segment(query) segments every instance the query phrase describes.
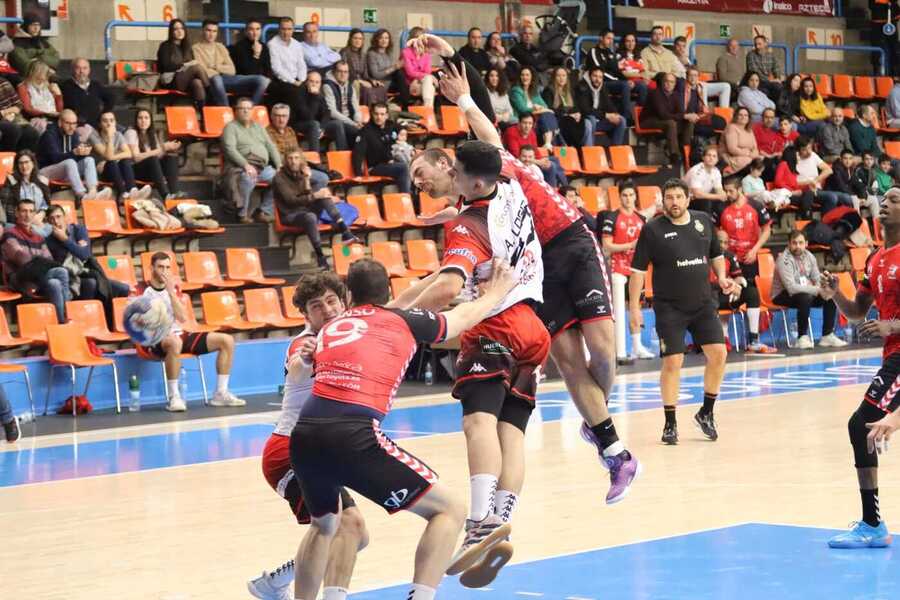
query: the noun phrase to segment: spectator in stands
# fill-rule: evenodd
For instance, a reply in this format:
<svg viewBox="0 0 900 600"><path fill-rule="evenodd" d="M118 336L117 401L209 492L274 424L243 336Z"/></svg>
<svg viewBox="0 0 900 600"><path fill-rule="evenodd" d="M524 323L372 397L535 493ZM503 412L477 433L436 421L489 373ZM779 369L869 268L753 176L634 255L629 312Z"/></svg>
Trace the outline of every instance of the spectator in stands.
<svg viewBox="0 0 900 600"><path fill-rule="evenodd" d="M765 205L772 211L778 211L786 206L790 205L791 193L788 189L777 189L768 190L763 179L763 174L767 167L763 159L758 157L751 162L749 168L749 172L741 181L742 192L750 199Z"/></svg>
<svg viewBox="0 0 900 600"><path fill-rule="evenodd" d="M519 150L519 160L534 176L543 181L545 181L543 173L539 165L536 164L536 150L534 146L525 144Z"/></svg>
<svg viewBox="0 0 900 600"><path fill-rule="evenodd" d="M293 124L297 131L303 135L310 151L320 152L321 138L326 135L335 142L337 149L341 151L349 149L349 145L345 128L341 122L332 118L324 96L322 92L322 75L317 71L310 71L305 82L300 88L297 103L297 113L293 115Z"/></svg>
<svg viewBox="0 0 900 600"><path fill-rule="evenodd" d="M868 151L874 153L880 153L881 151L877 139L877 131L875 126L876 120L876 108L872 105L863 105L857 108L857 117L849 121L846 125L849 135L851 144L854 154L861 156L863 152Z"/></svg>
<svg viewBox="0 0 900 600"><path fill-rule="evenodd" d="M37 60L45 64L53 73L58 68L60 60L59 52L52 46L47 38L41 35L41 23L38 17L32 14L24 15L22 24L13 40L15 48L9 56L9 61L12 67L20 73L25 73L32 62Z"/></svg>
<svg viewBox="0 0 900 600"><path fill-rule="evenodd" d="M875 204L879 205L883 195L876 174L877 169L876 160L876 154L870 151L863 151L861 162L854 171L851 186L858 198L865 198L869 205Z"/></svg>
<svg viewBox="0 0 900 600"><path fill-rule="evenodd" d="M802 135L797 140L794 147L786 149L782 155L782 161L776 170L775 187L791 190L791 202L800 209L801 219L810 219L812 207L815 201L820 202L822 215L838 205L853 207L853 198L846 194L824 190L824 183L832 175L832 170L812 149L812 141Z"/></svg>
<svg viewBox="0 0 900 600"><path fill-rule="evenodd" d="M785 140L775 128L776 124L776 113L774 109L768 108L763 111L761 122L754 123L752 127L760 157L764 160L766 171L762 178L770 181L774 176L774 171L779 161L785 145Z"/></svg>
<svg viewBox="0 0 900 600"><path fill-rule="evenodd" d="M323 42L319 41L319 27L317 23L310 21L303 24L303 40L301 44L308 71L318 71L323 77L334 65L337 61L341 59L340 55Z"/></svg>
<svg viewBox="0 0 900 600"><path fill-rule="evenodd" d="M234 358L234 338L230 335L218 332L202 333L189 333L182 330L181 325L186 319L185 307L182 302L180 286L172 271L171 258L165 252L157 252L151 258L151 271L149 281L138 286L137 294L165 302L174 316L174 321L167 337L158 345L151 347L137 346L138 353L164 361L166 384L169 400L166 410L173 412L182 412L186 410L185 400L180 397L179 380L181 354L188 351L198 355L218 352L216 359L217 382L216 391L209 405L219 407L238 407L247 405L245 401L237 397L228 390L229 376Z"/></svg>
<svg viewBox="0 0 900 600"><path fill-rule="evenodd" d="M338 124L343 130L343 142L347 148L354 141L363 123L359 102L350 79L350 71L349 66L344 60L339 60L327 75L324 88L322 88L322 95L329 112L330 119Z"/></svg>
<svg viewBox="0 0 900 600"><path fill-rule="evenodd" d="M203 41L194 44L192 48L195 59L205 70L210 83L209 91L211 104L219 106L228 106L227 92L242 95L249 95L255 105L260 103L270 82L268 77L261 75L237 75L235 66L226 47L217 41L219 29L219 25L215 20L205 19L202 24Z"/></svg>
<svg viewBox="0 0 900 600"><path fill-rule="evenodd" d="M699 68L693 65L688 64L686 67L685 76L688 86L699 91L703 106L708 107L710 97L717 98L720 107L725 108L730 107L731 85L725 82L701 82ZM693 70L694 75L691 74Z"/></svg>
<svg viewBox="0 0 900 600"><path fill-rule="evenodd" d="M272 74L270 53L268 48L261 38L262 34L262 22L254 17L247 19L243 37L237 42L229 47L229 54L238 76L257 76L271 78Z"/></svg>
<svg viewBox="0 0 900 600"><path fill-rule="evenodd" d="M531 25L526 23L520 29L518 42L511 47L509 53L518 63L520 68L531 67L535 74L539 75L544 72L549 68L549 63L547 55L538 43L534 29Z"/></svg>
<svg viewBox="0 0 900 600"><path fill-rule="evenodd" d="M431 72L431 55L417 46L408 46L401 51L401 57L409 91L410 97L421 97L423 106L433 108L436 88L436 81ZM409 39L414 40L426 32L420 27L413 27L409 32Z"/></svg>
<svg viewBox="0 0 900 600"><path fill-rule="evenodd" d="M68 271L58 263L54 261L43 236L34 232L31 226L34 219L35 205L33 200L25 198L16 203L15 226L5 230L0 238L0 258L10 287L27 295L42 295L54 306L59 323L66 323L65 302L72 299L69 284Z"/></svg>
<svg viewBox="0 0 900 600"><path fill-rule="evenodd" d="M681 79L686 77L685 69L692 64L689 56L687 40L685 36L676 36L673 40L673 46L672 51L681 67L682 70Z"/></svg>
<svg viewBox="0 0 900 600"><path fill-rule="evenodd" d="M373 34L366 56L369 75L375 81L379 81L388 91L397 93L399 103L402 109L407 110L409 102L409 88L405 75L403 58L399 56L396 60L392 58L393 47L391 33L385 29L380 29Z"/></svg>
<svg viewBox="0 0 900 600"><path fill-rule="evenodd" d="M604 86L610 94L620 98L621 114L629 121L633 121L633 111L632 92L636 95L637 103L643 107L649 89L646 82L640 78L626 78L620 67L623 60L622 55L616 51L614 44L614 33L609 29L605 29L601 33L598 43L589 53L584 66L588 72L595 67L601 68L604 78Z"/></svg>
<svg viewBox="0 0 900 600"><path fill-rule="evenodd" d="M272 107L270 114L270 124L266 130L268 134L278 150L280 156L285 157L287 153L300 147L296 132L289 126L290 118L290 108L287 104L279 103Z"/></svg>
<svg viewBox="0 0 900 600"><path fill-rule="evenodd" d="M9 401L1 384L0 386L0 423L3 426L5 439L7 443L16 443L21 437L21 432L17 418L14 413Z"/></svg>
<svg viewBox="0 0 900 600"><path fill-rule="evenodd" d="M776 100L776 108L779 119L786 116L792 120L794 128L798 128L801 124L800 107L800 87L803 77L795 72L787 77L782 87Z"/></svg>
<svg viewBox="0 0 900 600"><path fill-rule="evenodd" d="M34 204L34 213L31 228L34 232L45 237L50 232L50 228L45 222L46 212L49 205L50 193L46 178L42 177L38 174L37 160L33 152L29 150L23 150L16 155L12 172L7 175L0 192L0 197L5 208L4 221L10 220L15 223L15 215L14 210L20 200L29 198Z"/></svg>
<svg viewBox="0 0 900 600"><path fill-rule="evenodd" d="M29 66L24 79L19 85L17 90L23 105L26 118L28 118L31 125L41 133L45 130L48 122L57 118L63 108L63 98L59 86L49 80L50 72L49 67L41 61L33 61Z"/></svg>
<svg viewBox="0 0 900 600"><path fill-rule="evenodd" d="M542 97L549 107L553 109L559 122L561 135L566 145L575 147L590 146L594 144L594 138L593 122L586 119L584 115L576 104L575 97L569 80L568 71L563 67L555 67L552 71L550 84L543 90Z"/></svg>
<svg viewBox="0 0 900 600"><path fill-rule="evenodd" d="M0 151L9 152L14 152L25 149L36 151L40 133L30 125L23 115L24 107L16 90L11 83L0 77Z"/></svg>
<svg viewBox="0 0 900 600"><path fill-rule="evenodd" d="M707 139L713 137L717 131L723 131L727 124L724 118L714 113L710 108L707 102L707 93L706 84L700 81L699 70L694 66L689 66L686 70L686 81L684 87L684 94L685 112L689 114L696 114L699 118L695 126L695 136Z"/></svg>
<svg viewBox="0 0 900 600"><path fill-rule="evenodd" d="M368 164L368 172L373 175L391 177L401 193L410 193L410 178L409 165L392 160L391 147L397 138L399 129L397 125L388 119L388 108L386 104L381 103L371 106L371 117L369 122L361 128L352 152L353 167L355 173L364 173L364 163Z"/></svg>
<svg viewBox="0 0 900 600"><path fill-rule="evenodd" d="M738 89L740 83L745 72L745 66L741 61L739 57L739 41L736 37L728 40L725 53L719 56L716 63L716 77L717 81L727 83L734 89Z"/></svg>
<svg viewBox="0 0 900 600"><path fill-rule="evenodd" d="M273 195L271 187L264 189L259 207L254 213L252 219L248 215L251 193L258 183L270 183L283 162L281 156L265 129L251 118L251 113L254 103L248 98L244 97L237 100L235 107L235 119L224 128L221 140L226 166L226 176L229 180L233 201L237 206L239 219L243 223L249 223L255 220L266 223L273 221Z"/></svg>
<svg viewBox="0 0 900 600"><path fill-rule="evenodd" d="M476 27L469 28L466 44L458 50L460 56L474 67L480 74L484 75L491 66L491 60L487 53L482 46L483 36L481 30Z"/></svg>
<svg viewBox="0 0 900 600"><path fill-rule="evenodd" d="M653 26L651 30L651 43L641 51L640 57L645 66L642 76L647 80L656 79L658 73L665 73L673 75L676 79L684 77L685 71L683 66L673 52L663 46L664 33L662 26Z"/></svg>
<svg viewBox="0 0 900 600"><path fill-rule="evenodd" d="M853 151L849 133L844 124L844 116L843 109L836 107L831 110L830 120L819 130L816 140L819 151L822 153L824 160L830 164L836 160L841 156L844 150Z"/></svg>
<svg viewBox="0 0 900 600"><path fill-rule="evenodd" d="M761 121L763 111L768 108L774 109L776 105L766 94L760 87L761 83L761 78L759 74L752 71L748 71L745 76L740 88L737 102L738 106L746 108L750 114L751 122L757 122Z"/></svg>
<svg viewBox="0 0 900 600"><path fill-rule="evenodd" d="M740 107L735 110L731 123L725 129L722 136L721 145L722 158L727 164L726 170L731 174L743 177L746 172L747 168L752 160L760 156L756 138L752 128L749 111L745 107Z"/></svg>
<svg viewBox="0 0 900 600"><path fill-rule="evenodd" d="M900 75L894 77L894 85L889 93L885 103L885 109L887 118L886 126L892 128L900 128Z"/></svg>
<svg viewBox="0 0 900 600"><path fill-rule="evenodd" d="M878 167L875 171L875 177L878 183L878 187L879 193L883 196L889 189L897 184L896 179L896 171L893 165L893 162L890 156L886 154L881 154L878 159Z"/></svg>
<svg viewBox="0 0 900 600"><path fill-rule="evenodd" d="M506 74L507 79L511 79L513 74L517 74L518 70L518 64L516 60L510 56L503 42L502 35L498 32L493 32L487 37L486 50L491 66L498 69Z"/></svg>
<svg viewBox="0 0 900 600"><path fill-rule="evenodd" d="M91 70L89 61L85 58L79 57L72 60L72 77L63 81L60 87L63 99L63 107L72 109L78 117L79 123L79 134L84 138L88 138L92 132L98 128L101 113L113 110L113 97L100 82L91 79Z"/></svg>
<svg viewBox="0 0 900 600"><path fill-rule="evenodd" d="M576 105L584 120L591 124L590 131L602 131L608 134L612 145L620 145L624 144L627 131L627 123L625 117L619 114L608 95L603 71L598 65L589 69L578 83L575 94ZM590 143L584 145L594 145L592 139Z"/></svg>
<svg viewBox="0 0 900 600"><path fill-rule="evenodd" d="M718 151L715 145L709 145L704 148L702 162L696 164L690 168L684 176L684 180L691 192L690 209L702 211L710 215L719 214L723 207L722 203L727 199L723 187L721 171L716 166L719 160Z"/></svg>
<svg viewBox="0 0 900 600"><path fill-rule="evenodd" d="M660 72L656 78L656 87L648 95L647 103L641 117L642 125L647 128L662 129L666 139L666 151L668 167L681 163L683 146L689 145L693 136L694 127L699 118L697 114L686 114L684 106L684 95L676 91L676 77L670 73Z"/></svg>
<svg viewBox="0 0 900 600"><path fill-rule="evenodd" d="M325 184L313 178L314 171L310 168L301 151L297 148L288 152L284 158L284 164L275 176L272 183L276 208L279 212L280 221L286 225L300 228L306 233L316 255L319 268L328 269L328 262L323 253L319 229L319 216L324 210L331 217L333 230L341 235L342 243L356 243L360 241L351 233L335 205L336 199Z"/></svg>
<svg viewBox="0 0 900 600"><path fill-rule="evenodd" d="M801 122L806 124L806 131L811 132L809 137L815 137L821 127L825 126L825 120L829 117L829 112L816 88L814 80L810 77L807 77L802 80L799 95L800 102L799 102Z"/></svg>
<svg viewBox="0 0 900 600"><path fill-rule="evenodd" d="M636 35L632 33L628 33L622 36L619 49L619 53L622 58L620 62L620 69L627 78L643 77L643 72L646 66L641 59L641 54L642 50L638 48L638 44Z"/></svg>
<svg viewBox="0 0 900 600"><path fill-rule="evenodd" d="M123 133L118 130L115 115L111 112L105 112L101 115L99 129L93 134L89 140L98 159L103 164L102 173L104 179L112 182L120 201L127 199L148 199L152 193L152 187L145 185L139 190L136 186L132 153Z"/></svg>
<svg viewBox="0 0 900 600"><path fill-rule="evenodd" d="M112 196L112 190L108 188L98 193L98 183L96 165L94 159L91 155L93 148L87 141L80 138L77 133L77 118L74 112L65 108L60 114L58 122L49 124L45 132L41 135L38 145L38 163L40 167L40 174L52 180L63 180L70 184L77 199L89 199L94 198L107 199Z"/></svg>
<svg viewBox="0 0 900 600"><path fill-rule="evenodd" d="M485 76L485 84L487 88L493 109L499 126L502 130L509 126L514 125L518 120L515 112L512 106L508 92L509 86L505 73L502 69L491 67L487 72Z"/></svg>
<svg viewBox="0 0 900 600"><path fill-rule="evenodd" d="M535 131L535 117L530 113L524 113L520 115L516 126L506 128L503 133L503 144L514 157L521 158L522 148L526 146L537 147L537 137ZM536 158L535 163L541 170L545 181L555 188L568 183L565 173L556 157L551 154L542 152L539 156L537 150L535 154Z"/></svg>
<svg viewBox="0 0 900 600"><path fill-rule="evenodd" d="M754 49L746 55L746 71L758 73L761 81L759 87L772 99L778 98L781 90L781 84L784 80L784 73L774 54L768 46L768 39L762 35L756 35L754 39Z"/></svg>
<svg viewBox="0 0 900 600"><path fill-rule="evenodd" d="M64 266L73 265L68 269L70 286L78 300L103 300L107 310L112 310L111 301L107 303L107 299L128 296L131 287L125 282L108 279L100 266L93 257L90 239L86 227L79 223L67 223L65 211L60 205L52 205L47 212L47 219L50 231L46 238L46 242L54 261Z"/></svg>
<svg viewBox="0 0 900 600"><path fill-rule="evenodd" d="M298 41L293 38L294 22L290 17L281 17L279 21L278 35L272 38L267 44L269 50L273 77L267 89L268 93L268 102L270 106L279 103L287 104L290 108L292 115L296 116L299 111L299 89L307 79L307 68L302 47Z"/></svg>
<svg viewBox="0 0 900 600"><path fill-rule="evenodd" d="M150 180L160 196L166 200L181 197L178 181L178 154L182 146L179 140L162 141L154 126L151 111L141 108L136 111L133 126L124 133L125 142L131 151L134 164L134 176L141 180Z"/></svg>
<svg viewBox="0 0 900 600"><path fill-rule="evenodd" d="M195 107L200 111L205 104L207 92L210 82L205 70L194 58L191 41L183 21L176 18L169 23L167 40L161 43L157 52L157 68L160 73L160 87L187 93L192 97Z"/></svg>
<svg viewBox="0 0 900 600"><path fill-rule="evenodd" d="M783 140L784 147L791 146L800 136L799 132L795 129L793 120L786 116L781 116L778 120L778 131L779 135Z"/></svg>
<svg viewBox="0 0 900 600"><path fill-rule="evenodd" d="M843 149L840 154L839 159L834 160L831 164L832 174L826 181L825 186L827 190L846 194L854 198L854 208L858 210L860 205L860 201L866 199L865 190L853 184L853 177L855 169L855 158L853 152L849 149Z"/></svg>
<svg viewBox="0 0 900 600"><path fill-rule="evenodd" d="M539 86L537 74L531 66L522 66L517 84L512 87L509 94L511 103L519 119L526 113L532 114L536 118L537 134L541 137L542 146L548 153L552 153L553 140L559 130L559 124L555 114L548 106L539 92Z"/></svg>
<svg viewBox="0 0 900 600"><path fill-rule="evenodd" d="M823 314L820 346L831 347L841 347L847 344L833 333L836 316L836 306L833 300L825 300L819 296L819 283L820 275L816 259L807 249L807 241L802 231L794 230L789 235L789 247L779 255L775 263L775 273L772 284L773 301L778 305L797 308L797 328L798 338L795 347L802 350L811 349L815 346L809 334L809 315L811 307L822 307Z"/></svg>
<svg viewBox="0 0 900 600"><path fill-rule="evenodd" d="M369 106L375 102L385 102L387 98L387 90L384 83L370 76L364 48L365 34L359 28L354 28L349 32L347 44L339 53L342 59L348 64L350 71L350 81L358 87L359 97L359 103L365 106Z"/></svg>

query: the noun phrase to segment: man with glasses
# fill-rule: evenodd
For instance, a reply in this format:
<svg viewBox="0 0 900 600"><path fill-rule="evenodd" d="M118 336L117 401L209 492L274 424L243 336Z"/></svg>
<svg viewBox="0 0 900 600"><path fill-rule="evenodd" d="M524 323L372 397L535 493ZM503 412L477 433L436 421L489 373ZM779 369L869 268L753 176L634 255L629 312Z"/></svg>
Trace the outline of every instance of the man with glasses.
<svg viewBox="0 0 900 600"><path fill-rule="evenodd" d="M110 187L98 193L98 182L96 166L92 153L92 146L80 138L76 130L78 123L76 114L70 109L64 109L60 114L58 122L49 124L39 140L37 157L41 175L52 180L65 180L71 187L77 199L90 199L95 198L108 199L113 196Z"/></svg>
<svg viewBox="0 0 900 600"><path fill-rule="evenodd" d="M281 155L265 130L251 118L252 101L245 97L238 100L235 107L235 119L224 128L221 141L226 164L226 182L231 182L231 197L237 208L238 216L241 223L250 223L254 221L248 215L251 194L258 183L270 183L282 162ZM256 221L268 223L273 221L273 193L271 187L267 187L263 191L259 208L253 214Z"/></svg>
<svg viewBox="0 0 900 600"><path fill-rule="evenodd" d="M303 33L304 41L299 44L302 48L307 67L310 71L314 70L319 72L323 76L330 70L335 63L341 59L340 55L323 42L319 42L319 28L317 24L313 22L306 22L303 26Z"/></svg>
<svg viewBox="0 0 900 600"><path fill-rule="evenodd" d="M363 119L359 104L357 95L351 82L349 66L346 61L339 60L328 74L322 92L331 120L343 128L344 137L352 144L358 134L359 128L363 127Z"/></svg>
<svg viewBox="0 0 900 600"><path fill-rule="evenodd" d="M205 70L210 82L210 105L228 106L227 92L251 96L253 104L259 104L269 84L269 79L261 75L237 75L235 66L225 46L217 41L219 26L216 21L207 19L202 22L203 41L194 43L192 47L194 57Z"/></svg>
<svg viewBox="0 0 900 600"><path fill-rule="evenodd" d="M251 18L247 20L243 38L229 48L229 53L238 75L247 76L256 75L271 78L271 61L268 46L261 41L262 31L261 21Z"/></svg>

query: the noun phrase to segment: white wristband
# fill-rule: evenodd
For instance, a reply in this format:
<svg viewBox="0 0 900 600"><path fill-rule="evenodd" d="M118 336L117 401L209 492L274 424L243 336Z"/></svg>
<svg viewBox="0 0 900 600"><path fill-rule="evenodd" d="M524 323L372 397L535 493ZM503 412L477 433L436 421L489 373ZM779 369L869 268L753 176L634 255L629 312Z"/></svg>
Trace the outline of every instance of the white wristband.
<svg viewBox="0 0 900 600"><path fill-rule="evenodd" d="M464 94L458 99L457 104L462 113L466 113L470 108L477 108L477 104L475 102L472 98L470 94Z"/></svg>

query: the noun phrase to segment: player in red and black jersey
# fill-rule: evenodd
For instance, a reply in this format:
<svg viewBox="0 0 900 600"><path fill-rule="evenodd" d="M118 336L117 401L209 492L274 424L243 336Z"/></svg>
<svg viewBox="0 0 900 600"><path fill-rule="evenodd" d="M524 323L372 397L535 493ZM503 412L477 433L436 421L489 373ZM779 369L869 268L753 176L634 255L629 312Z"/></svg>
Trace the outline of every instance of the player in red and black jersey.
<svg viewBox="0 0 900 600"><path fill-rule="evenodd" d="M887 449L887 442L900 425L900 322L900 221L900 188L894 187L884 196L879 213L880 222L884 229L884 247L875 252L868 260L864 278L858 285L855 298L849 299L839 290L836 278L828 272L823 273L819 294L826 300L833 298L839 309L849 320L858 321L865 319L874 303L878 310L878 319L866 321L859 326L860 336L884 337L883 363L866 392L861 403L848 422L849 437L853 449L862 505L862 519L847 532L834 537L828 542L832 548L852 548L885 547L891 544L892 538L880 514L878 495L878 461L877 454Z"/></svg>
<svg viewBox="0 0 900 600"><path fill-rule="evenodd" d="M719 285L715 270L710 267L709 274L710 285L714 294L718 296L718 310L738 311L742 306L746 306L747 311L755 310L760 311L760 296L757 287L749 282L743 271L744 266L732 251L728 250L729 238L726 231L720 228L716 233L720 244L722 248L726 266L726 274L735 284L734 288L730 294L725 294ZM729 315L720 315L720 319L727 346L729 343Z"/></svg>
<svg viewBox="0 0 900 600"><path fill-rule="evenodd" d="M290 442L291 459L312 524L296 560L295 597L311 600L317 598L332 540L340 524L342 487L349 487L392 513L406 509L430 521L417 548L413 582L408 600L431 600L448 565L465 516L465 508L426 464L398 446L380 430L380 423L390 410L394 395L419 342L434 343L456 336L479 323L516 284L509 268L497 260L492 266L492 275L482 286L482 296L439 315L428 311L395 309L385 306L389 297L389 277L383 265L365 258L352 264L346 281L353 307L328 323L319 333L315 355L315 381L311 397L302 406ZM510 533L506 523L471 548L460 567L467 570Z"/></svg>

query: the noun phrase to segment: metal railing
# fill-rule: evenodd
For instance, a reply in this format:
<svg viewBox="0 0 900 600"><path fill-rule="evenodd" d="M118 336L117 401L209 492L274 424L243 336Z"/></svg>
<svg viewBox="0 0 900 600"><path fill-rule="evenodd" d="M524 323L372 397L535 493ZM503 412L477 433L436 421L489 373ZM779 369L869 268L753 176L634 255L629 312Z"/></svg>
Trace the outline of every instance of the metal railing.
<svg viewBox="0 0 900 600"><path fill-rule="evenodd" d="M730 40L714 39L695 39L689 46L689 57L692 64L696 64L696 45L711 46L727 46ZM793 72L793 65L790 46L784 43L773 42L768 44L770 48L778 49L784 51L785 55L784 66L784 72L787 74ZM739 40L739 45L743 47L754 47L754 40Z"/></svg>
<svg viewBox="0 0 900 600"><path fill-rule="evenodd" d="M104 44L105 54L107 62L113 62L112 45L112 32L115 28L122 27L156 27L169 28L169 22L163 21L141 21L113 20L106 23L104 34ZM220 30L240 30L246 27L245 23L226 23L219 23ZM185 26L189 28L200 28L203 23L196 21L185 22Z"/></svg>
<svg viewBox="0 0 900 600"><path fill-rule="evenodd" d="M799 70L799 61L800 51L806 49L821 50L844 51L874 52L879 54L880 60L880 74L885 75L886 59L886 53L882 48L874 46L863 46L849 45L833 46L809 44L799 44L793 48L794 58L794 66Z"/></svg>

